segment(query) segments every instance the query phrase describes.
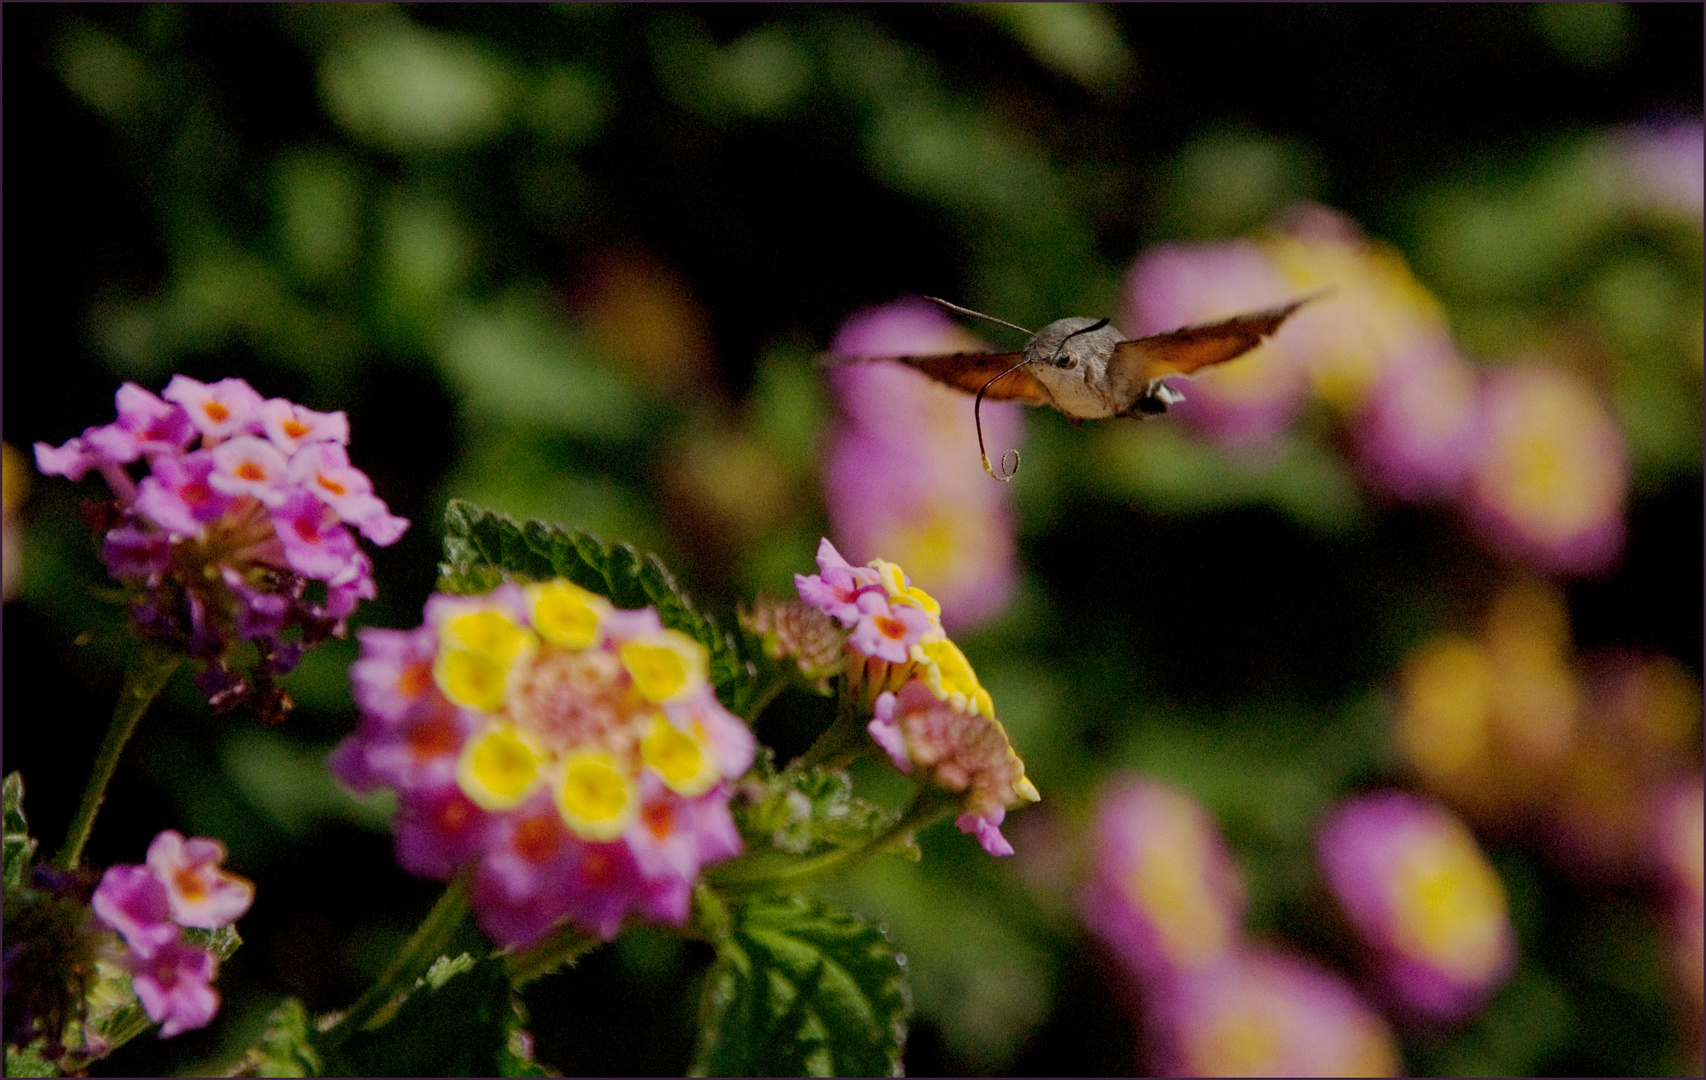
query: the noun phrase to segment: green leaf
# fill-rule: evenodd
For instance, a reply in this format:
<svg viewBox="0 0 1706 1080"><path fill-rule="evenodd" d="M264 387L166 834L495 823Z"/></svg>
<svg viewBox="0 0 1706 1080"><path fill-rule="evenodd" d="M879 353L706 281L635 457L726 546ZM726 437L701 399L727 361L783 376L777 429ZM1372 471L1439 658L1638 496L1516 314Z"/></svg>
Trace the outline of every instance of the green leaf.
<svg viewBox="0 0 1706 1080"><path fill-rule="evenodd" d="M206 929L187 927L182 929L182 939L187 944L211 952L222 962L229 959L243 941L232 924L215 929Z"/></svg>
<svg viewBox="0 0 1706 1080"><path fill-rule="evenodd" d="M334 1075L356 1076L499 1075L509 1043L509 1019L513 1014L512 992L501 957L474 961L466 954L455 958L441 957L381 1026L357 1032L327 1056L327 1070Z"/></svg>
<svg viewBox="0 0 1706 1080"><path fill-rule="evenodd" d="M766 897L745 901L734 908L731 928L716 942L718 956L707 978L694 1076L900 1076L910 997L901 961L882 929L825 904L796 897Z"/></svg>
<svg viewBox="0 0 1706 1080"><path fill-rule="evenodd" d="M33 858L38 842L29 836L27 823L22 810L23 784L21 773L14 771L6 776L3 783L3 834L0 838L0 843L3 847L3 881L5 890L14 890L22 885L24 876Z"/></svg>
<svg viewBox="0 0 1706 1080"><path fill-rule="evenodd" d="M439 589L464 595L488 591L504 581L532 582L564 577L628 610L654 605L664 626L689 634L709 650L709 677L722 703L743 717L758 700L758 668L739 638L719 627L710 616L699 611L661 561L624 543L607 544L589 533L534 520L519 525L509 517L454 499L446 509L445 561L440 566Z"/></svg>
<svg viewBox="0 0 1706 1080"><path fill-rule="evenodd" d="M295 998L288 998L269 1015L268 1025L260 1043L249 1049L241 1063L228 1075L266 1077L300 1077L321 1075L322 1058L312 1045L309 1013L303 1003Z"/></svg>

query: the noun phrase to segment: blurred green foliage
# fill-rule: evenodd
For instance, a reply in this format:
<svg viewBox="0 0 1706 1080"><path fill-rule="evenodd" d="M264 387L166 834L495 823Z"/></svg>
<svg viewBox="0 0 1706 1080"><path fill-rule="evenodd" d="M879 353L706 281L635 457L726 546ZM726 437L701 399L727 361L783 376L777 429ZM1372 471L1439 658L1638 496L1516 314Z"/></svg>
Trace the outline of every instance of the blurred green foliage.
<svg viewBox="0 0 1706 1080"><path fill-rule="evenodd" d="M1609 192L1621 125L1701 116L1697 5L1188 8L1018 4L910 7L8 5L4 11L7 149L6 441L58 443L109 416L117 382L242 375L263 392L352 415L352 457L414 530L375 559L381 595L359 621L412 627L438 573L445 504L454 497L655 551L723 626L756 591L787 592L827 528L815 476L830 408L812 361L846 315L906 293L940 294L1033 327L1067 314L1120 314L1125 269L1145 245L1246 234L1302 198L1336 205L1399 248L1444 305L1461 348L1488 364L1540 355L1581 372L1612 401L1636 470L1628 556L1614 576L1569 587L1576 643L1668 652L1700 675L1701 217ZM1228 455L1169 425L1075 427L1050 413L1031 417L1024 472L1014 488L1026 575L1006 614L963 640L1046 801L1011 818L1019 856L997 865L947 827L923 835L924 861L879 860L830 890L888 930L911 971L914 1073L1110 1072L1137 1069L1139 1037L1072 909L1077 836L1108 773L1137 768L1181 784L1214 811L1251 886L1251 926L1347 961L1321 923L1309 843L1318 815L1345 793L1400 777L1382 694L1404 653L1432 631L1468 624L1504 572L1451 518L1385 505L1360 487L1325 419L1311 416L1265 455ZM354 648L330 646L286 680L300 707L282 730L208 712L183 676L144 722L89 849L95 864L135 861L160 827L222 837L260 895L222 982L224 1021L173 1041L139 1040L96 1068L131 1074L223 1068L272 1027L278 1062L292 1061L290 999L340 1009L373 977L437 892L394 867L381 802L350 799L320 765L355 719L345 673ZM1460 1031L1405 1033L1406 1066L1430 1074L1642 1074L1698 1068L1642 885L1583 888L1518 837L1493 846L1518 908L1523 965L1485 1011ZM127 642L76 508L84 490L38 480L21 512L22 585L6 604L6 765L28 775L35 836L61 836L112 701ZM523 994L542 1063L571 1073L681 1072L691 1064L691 1009L650 1003L697 1000L712 957L645 928ZM481 1016L479 1039L510 1038L510 1017ZM881 804L889 777L858 772L861 793ZM481 969L434 989L454 998Z"/></svg>

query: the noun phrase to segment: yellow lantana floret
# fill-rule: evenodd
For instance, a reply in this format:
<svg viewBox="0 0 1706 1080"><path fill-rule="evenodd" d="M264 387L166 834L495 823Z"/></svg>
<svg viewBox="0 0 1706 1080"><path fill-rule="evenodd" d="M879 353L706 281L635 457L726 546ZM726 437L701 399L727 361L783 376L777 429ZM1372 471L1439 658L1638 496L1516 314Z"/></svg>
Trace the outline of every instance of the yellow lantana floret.
<svg viewBox="0 0 1706 1080"><path fill-rule="evenodd" d="M1414 838L1398 864L1391 883L1397 943L1405 953L1428 961L1461 980L1482 980L1504 961L1504 935L1508 920L1508 904L1502 882L1466 828L1457 825Z"/></svg>
<svg viewBox="0 0 1706 1080"><path fill-rule="evenodd" d="M654 719L650 729L641 741L641 752L644 763L658 773L670 789L686 797L696 797L708 791L720 778L703 726L695 721L687 731L678 728L660 713Z"/></svg>
<svg viewBox="0 0 1706 1080"><path fill-rule="evenodd" d="M585 840L601 842L614 840L621 836L638 813L640 800L637 783L608 752L587 751L572 754L564 759L562 773L555 790L556 801L563 821L576 835Z"/></svg>
<svg viewBox="0 0 1706 1080"><path fill-rule="evenodd" d="M874 559L868 565L877 571L888 598L892 602L909 604L925 611L934 620L939 619L941 612L940 603L923 590L909 584L907 576L897 564L880 559Z"/></svg>
<svg viewBox="0 0 1706 1080"><path fill-rule="evenodd" d="M477 805L489 811L503 811L515 807L530 793L539 778L542 756L539 750L512 726L502 725L491 728L483 735L469 741L458 762L457 779L462 791Z"/></svg>
<svg viewBox="0 0 1706 1080"><path fill-rule="evenodd" d="M435 681L446 696L454 702L490 712L500 708L512 673L537 651L538 636L498 610L481 609L446 618L440 626L440 650L433 667Z"/></svg>
<svg viewBox="0 0 1706 1080"><path fill-rule="evenodd" d="M660 704L684 700L707 684L708 655L704 647L684 633L667 629L651 637L623 642L617 654L642 695L650 702Z"/></svg>
<svg viewBox="0 0 1706 1080"><path fill-rule="evenodd" d="M612 609L609 601L562 578L551 582L527 586L526 593L534 628L547 642L567 648L584 649L597 641L599 621Z"/></svg>
<svg viewBox="0 0 1706 1080"><path fill-rule="evenodd" d="M980 713L993 718L994 712L990 696L980 685L969 661L951 640L942 638L913 646L912 659L919 664L919 674L924 683L939 700L949 701L963 711Z"/></svg>

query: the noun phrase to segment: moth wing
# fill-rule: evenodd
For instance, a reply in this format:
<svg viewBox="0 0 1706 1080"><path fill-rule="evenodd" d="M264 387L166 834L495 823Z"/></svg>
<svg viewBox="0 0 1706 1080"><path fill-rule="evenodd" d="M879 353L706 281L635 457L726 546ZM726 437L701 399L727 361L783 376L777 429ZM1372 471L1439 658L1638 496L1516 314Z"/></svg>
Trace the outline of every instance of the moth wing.
<svg viewBox="0 0 1706 1080"><path fill-rule="evenodd" d="M1016 352L962 352L958 353L917 356L871 357L831 357L825 362L833 366L877 360L884 360L907 365L944 384L974 394L998 376L1007 373L987 388L986 399L1018 401L1032 405L1048 405L1050 399L1041 384L1023 367L1008 371L1023 361L1023 354Z"/></svg>
<svg viewBox="0 0 1706 1080"><path fill-rule="evenodd" d="M1222 321L1187 327L1165 333L1119 342L1114 347L1114 365L1134 371L1133 384L1142 385L1156 378L1169 375L1191 375L1203 368L1231 360L1250 351L1275 332L1297 309L1322 294L1315 294L1269 310L1236 316Z"/></svg>

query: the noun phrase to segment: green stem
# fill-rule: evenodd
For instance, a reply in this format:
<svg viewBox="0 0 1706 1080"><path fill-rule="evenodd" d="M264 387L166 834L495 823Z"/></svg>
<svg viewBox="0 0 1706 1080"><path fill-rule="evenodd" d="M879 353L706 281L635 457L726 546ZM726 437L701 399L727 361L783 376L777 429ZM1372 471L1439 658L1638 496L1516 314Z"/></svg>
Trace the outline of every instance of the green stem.
<svg viewBox="0 0 1706 1080"><path fill-rule="evenodd" d="M123 750L148 707L158 695L182 661L182 657L152 649L145 649L130 662L113 716L83 795L83 799L70 827L65 844L54 860L56 867L68 871L76 868Z"/></svg>
<svg viewBox="0 0 1706 1080"><path fill-rule="evenodd" d="M953 795L935 788L925 788L920 790L906 814L868 844L859 847L838 849L811 858L790 862L782 867L733 863L706 871L706 876L717 886L751 889L781 886L795 887L807 880L833 872L849 870L875 855L904 846L912 834L940 819L957 806L958 800Z"/></svg>
<svg viewBox="0 0 1706 1080"><path fill-rule="evenodd" d="M412 986L447 948L469 912L467 900L468 883L465 875L459 874L448 886L412 936L379 979L328 1029L316 1040L322 1050L334 1050L358 1031L363 1029L401 994Z"/></svg>
<svg viewBox="0 0 1706 1080"><path fill-rule="evenodd" d="M843 765L866 746L867 721L844 706L835 720L793 764L802 768Z"/></svg>
<svg viewBox="0 0 1706 1080"><path fill-rule="evenodd" d="M786 676L778 676L762 689L758 695L748 707L744 718L749 724L754 723L763 712L787 686L788 680Z"/></svg>

